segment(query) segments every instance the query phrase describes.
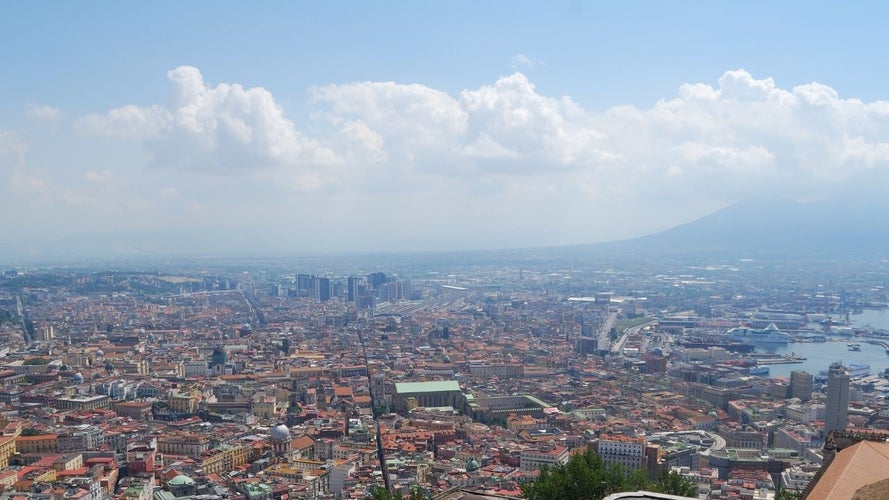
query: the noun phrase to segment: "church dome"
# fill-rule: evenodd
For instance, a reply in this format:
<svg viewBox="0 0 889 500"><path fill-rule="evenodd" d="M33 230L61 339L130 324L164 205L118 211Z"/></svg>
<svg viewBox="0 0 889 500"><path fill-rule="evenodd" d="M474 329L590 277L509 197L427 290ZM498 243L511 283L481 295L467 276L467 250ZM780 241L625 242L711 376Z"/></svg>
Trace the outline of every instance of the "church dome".
<svg viewBox="0 0 889 500"><path fill-rule="evenodd" d="M291 435L289 428L285 424L280 424L272 429L270 436L272 440L281 441L286 441L290 439Z"/></svg>
<svg viewBox="0 0 889 500"><path fill-rule="evenodd" d="M75 373L73 376L73 382L77 384L83 383L84 381L84 377L82 373Z"/></svg>
<svg viewBox="0 0 889 500"><path fill-rule="evenodd" d="M195 481L186 475L180 474L170 480L167 484L170 486L190 486L195 484Z"/></svg>

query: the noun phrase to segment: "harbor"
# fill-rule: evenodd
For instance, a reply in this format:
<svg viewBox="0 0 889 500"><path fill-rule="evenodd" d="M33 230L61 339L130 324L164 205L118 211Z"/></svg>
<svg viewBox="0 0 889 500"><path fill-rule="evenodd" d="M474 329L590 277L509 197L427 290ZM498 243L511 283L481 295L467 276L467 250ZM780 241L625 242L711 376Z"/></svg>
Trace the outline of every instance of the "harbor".
<svg viewBox="0 0 889 500"><path fill-rule="evenodd" d="M823 370L827 369L832 362L839 361L847 365L853 363L865 364L870 366L870 375L880 375L889 365L889 357L881 346L865 342L860 339L856 341L860 350L852 351L847 346L849 339L830 339L826 342L814 342L762 345L757 345L755 353L749 353L753 358L765 354L776 356L781 360L783 355L796 360L794 361L763 362L757 359L758 364L770 366L770 377L789 377L791 371L798 370L803 370L816 375ZM765 360L774 359L766 356Z"/></svg>

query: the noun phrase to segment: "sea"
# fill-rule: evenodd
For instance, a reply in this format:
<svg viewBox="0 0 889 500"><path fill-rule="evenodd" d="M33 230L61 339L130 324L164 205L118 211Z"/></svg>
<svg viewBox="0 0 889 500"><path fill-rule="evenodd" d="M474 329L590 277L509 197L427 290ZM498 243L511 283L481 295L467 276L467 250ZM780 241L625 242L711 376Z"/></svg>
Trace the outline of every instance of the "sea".
<svg viewBox="0 0 889 500"><path fill-rule="evenodd" d="M785 345L757 345L756 351L783 354L794 354L808 358L801 363L769 365L770 370L769 377L789 377L791 371L798 370L803 370L815 375L828 368L831 363L839 361L847 365L851 363L865 363L870 365L872 375L880 374L889 367L889 356L883 347L862 342L861 340L849 337L828 337L829 342L817 343L789 343ZM850 326L889 330L889 309L868 310L850 316ZM855 343L860 345L860 351L849 351L847 344Z"/></svg>

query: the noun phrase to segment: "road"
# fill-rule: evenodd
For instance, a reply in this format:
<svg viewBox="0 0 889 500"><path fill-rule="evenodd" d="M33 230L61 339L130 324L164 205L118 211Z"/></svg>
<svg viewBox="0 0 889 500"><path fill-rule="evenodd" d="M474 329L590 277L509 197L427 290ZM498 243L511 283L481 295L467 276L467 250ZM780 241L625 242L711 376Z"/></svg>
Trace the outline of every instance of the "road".
<svg viewBox="0 0 889 500"><path fill-rule="evenodd" d="M610 332L616 321L618 313L614 312L608 314L605 320L599 328L597 334L598 349L610 349L611 343L609 336Z"/></svg>
<svg viewBox="0 0 889 500"><path fill-rule="evenodd" d="M646 327L657 323L656 319L648 322L635 326L628 328L623 332L621 334L617 341L611 346L611 353L616 354L621 354L624 345L630 335L636 335L638 331Z"/></svg>

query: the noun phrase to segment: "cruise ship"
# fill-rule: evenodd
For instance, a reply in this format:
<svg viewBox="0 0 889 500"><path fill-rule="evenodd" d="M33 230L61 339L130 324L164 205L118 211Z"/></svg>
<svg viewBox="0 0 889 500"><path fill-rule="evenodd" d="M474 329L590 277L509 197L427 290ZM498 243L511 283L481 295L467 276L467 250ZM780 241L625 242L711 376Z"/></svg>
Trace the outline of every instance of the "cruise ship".
<svg viewBox="0 0 889 500"><path fill-rule="evenodd" d="M849 363L848 365L844 365L847 371L850 378L859 378L869 376L871 372L871 365L864 363ZM822 378L826 379L828 375L828 370L820 370L818 378Z"/></svg>
<svg viewBox="0 0 889 500"><path fill-rule="evenodd" d="M758 376L769 375L770 369L768 366L756 366L749 369L749 374L751 375Z"/></svg>
<svg viewBox="0 0 889 500"><path fill-rule="evenodd" d="M739 342L759 344L785 344L789 342L790 338L788 334L780 331L774 323L770 323L765 329L756 329L745 327L734 328L728 331L725 335L733 342Z"/></svg>

